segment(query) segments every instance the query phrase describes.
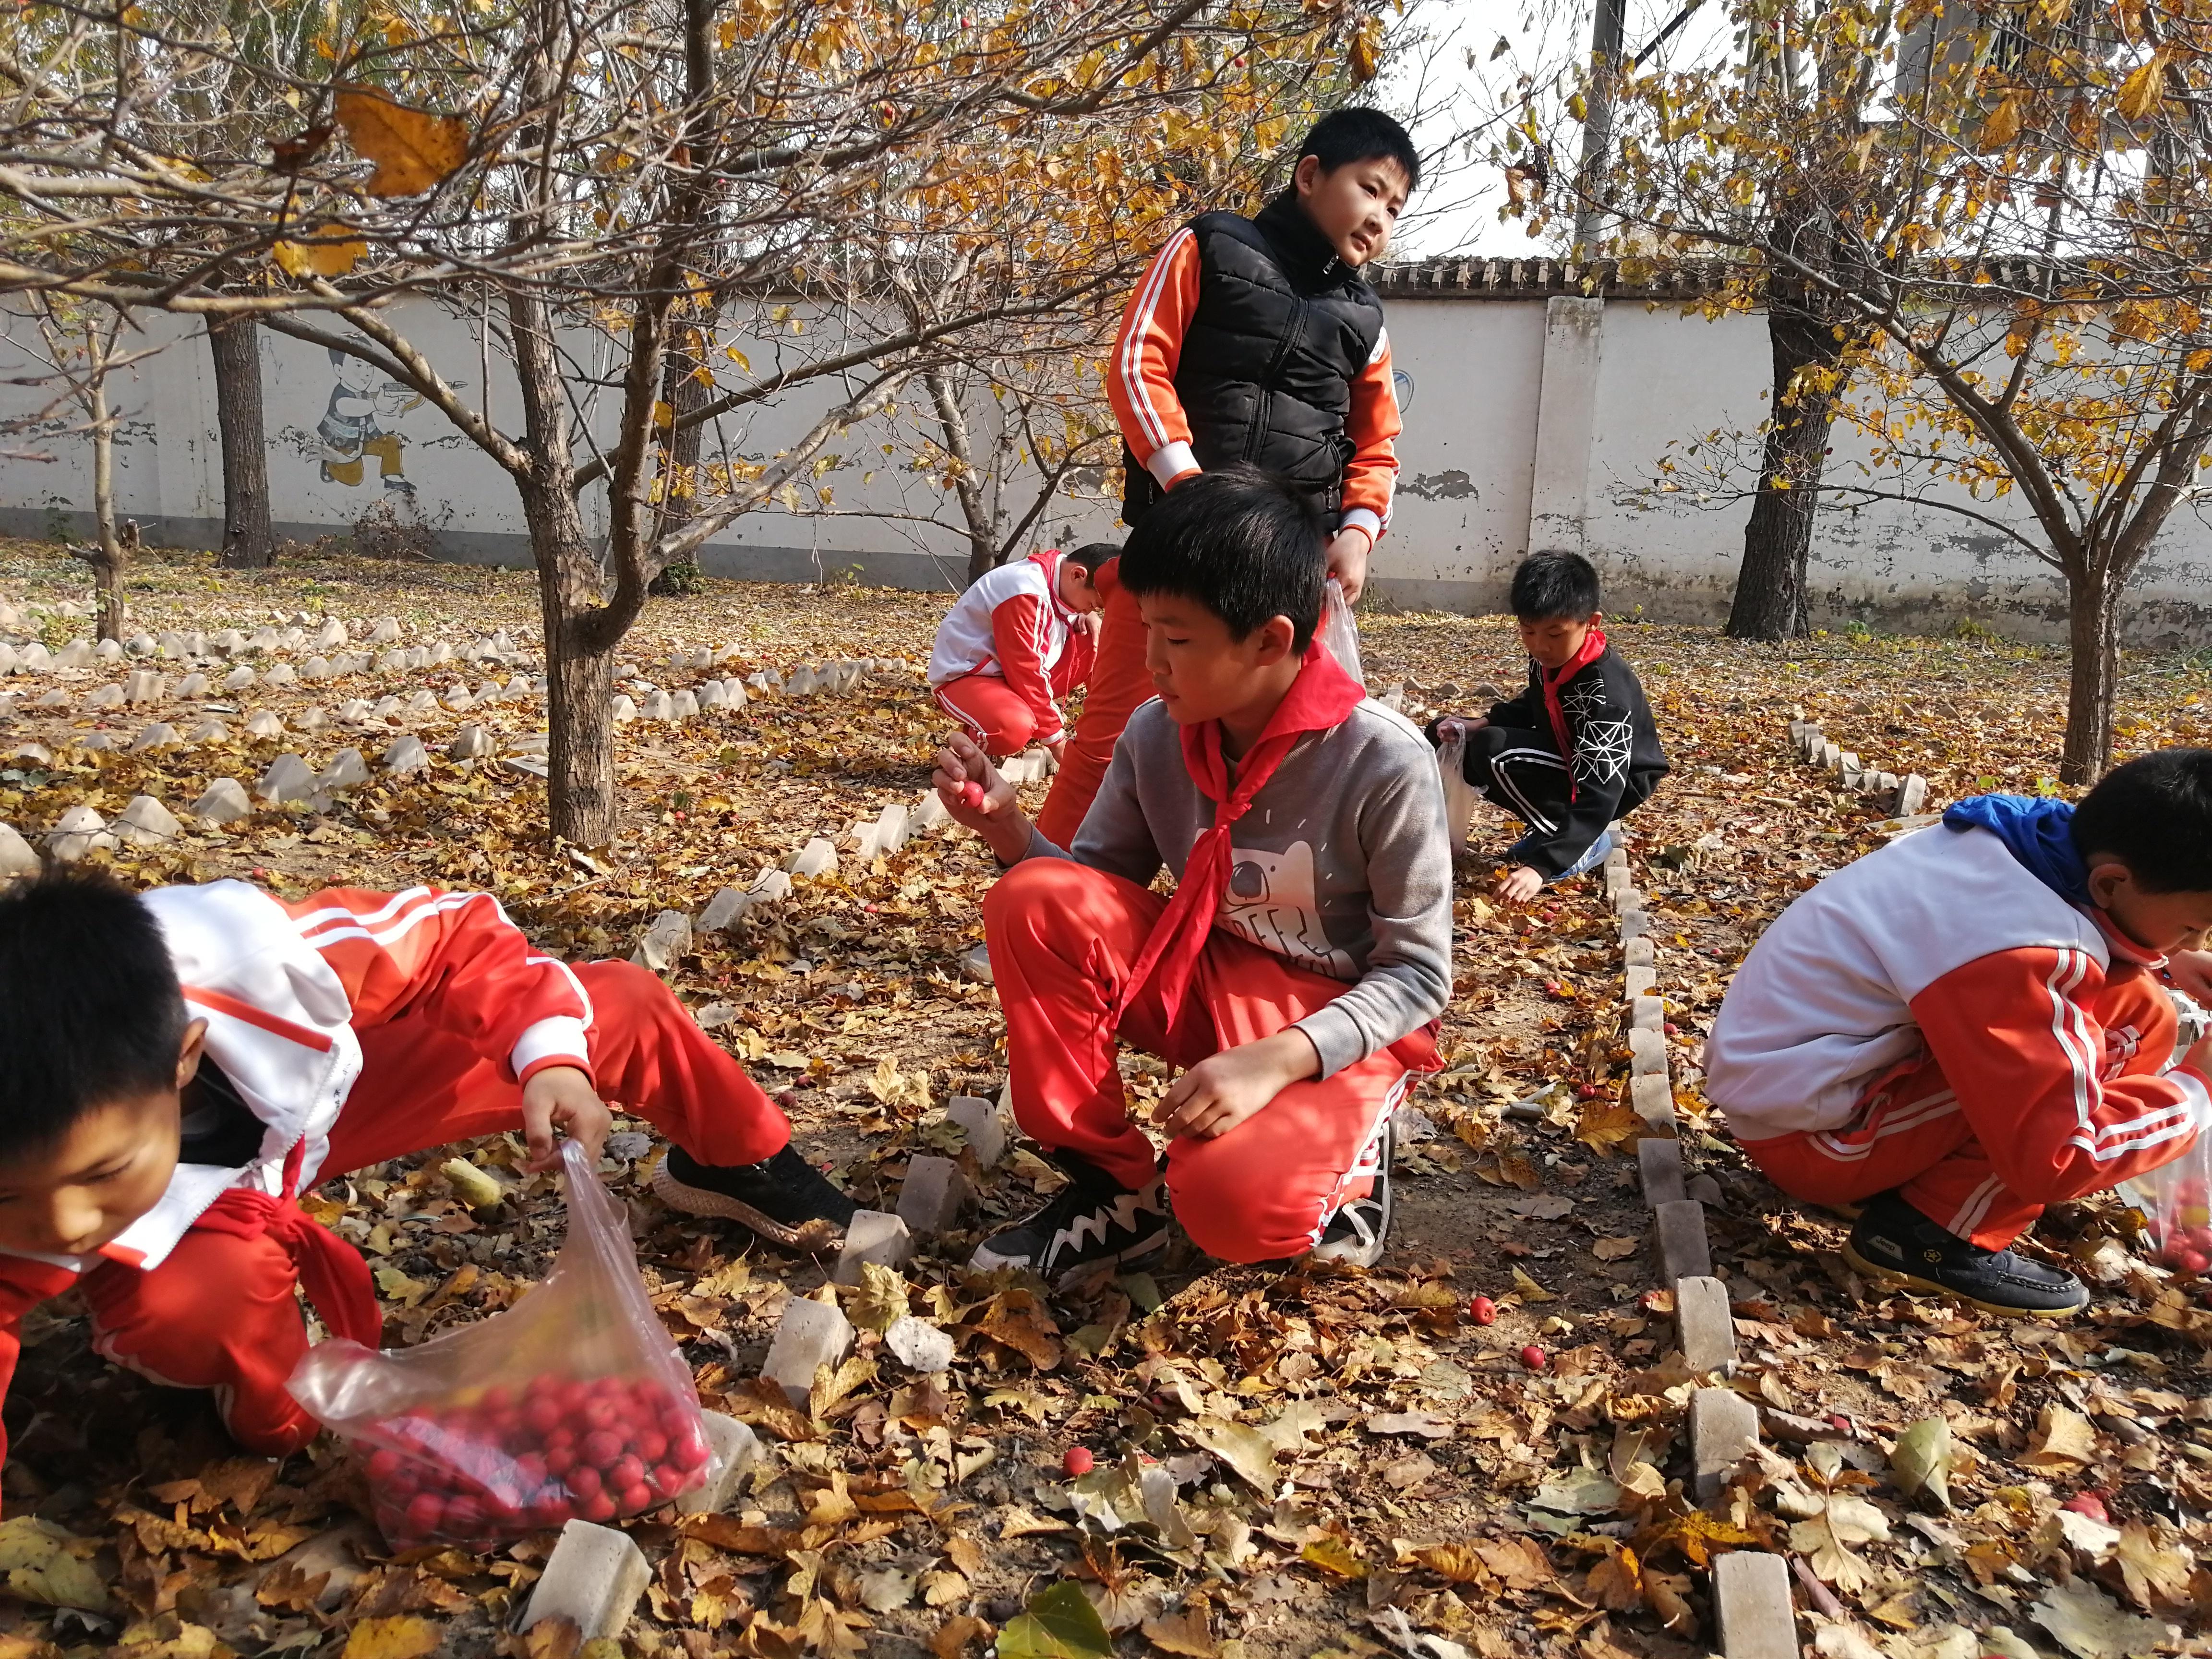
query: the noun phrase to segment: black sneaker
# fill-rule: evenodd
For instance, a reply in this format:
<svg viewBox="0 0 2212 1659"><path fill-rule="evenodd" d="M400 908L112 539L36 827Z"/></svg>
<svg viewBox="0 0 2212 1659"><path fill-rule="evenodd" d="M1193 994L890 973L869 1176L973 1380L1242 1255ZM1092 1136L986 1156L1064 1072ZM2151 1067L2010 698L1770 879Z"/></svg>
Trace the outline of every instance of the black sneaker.
<svg viewBox="0 0 2212 1659"><path fill-rule="evenodd" d="M2014 1316L2061 1317L2081 1310L2090 1300L2087 1288L2075 1277L2006 1251L1990 1251L1954 1235L1927 1218L1892 1190L1870 1198L1843 1250L1844 1259L1855 1270L1880 1283L1952 1296L1986 1312Z"/></svg>
<svg viewBox="0 0 2212 1659"><path fill-rule="evenodd" d="M690 1214L735 1220L768 1240L791 1249L816 1253L838 1247L857 1206L788 1144L770 1159L744 1166L710 1166L698 1162L672 1145L653 1175L651 1189L668 1206Z"/></svg>
<svg viewBox="0 0 2212 1659"><path fill-rule="evenodd" d="M1350 1173L1350 1180L1366 1176L1373 1182L1370 1195L1342 1204L1324 1228L1321 1240L1310 1253L1312 1258L1371 1269L1382 1257L1393 1215L1391 1174L1395 1142L1395 1126L1387 1121L1380 1135L1370 1144Z"/></svg>
<svg viewBox="0 0 2212 1659"><path fill-rule="evenodd" d="M975 1249L968 1265L979 1272L1024 1267L1056 1287L1082 1269L1103 1263L1124 1263L1155 1254L1169 1241L1169 1216L1161 1181L1157 1176L1139 1190L1130 1191L1082 1158L1063 1151L1054 1159L1070 1177L1069 1183L1026 1219L989 1237Z"/></svg>

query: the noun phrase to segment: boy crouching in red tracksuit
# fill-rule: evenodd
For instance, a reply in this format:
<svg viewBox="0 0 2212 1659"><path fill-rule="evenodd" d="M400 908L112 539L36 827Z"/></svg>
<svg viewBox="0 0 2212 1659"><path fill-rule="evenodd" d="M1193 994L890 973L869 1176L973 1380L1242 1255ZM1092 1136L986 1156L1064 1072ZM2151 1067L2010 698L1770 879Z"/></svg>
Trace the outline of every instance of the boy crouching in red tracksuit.
<svg viewBox="0 0 2212 1659"><path fill-rule="evenodd" d="M949 811L981 834L1006 869L983 906L988 951L1007 1024L1012 1107L1021 1127L1050 1150L1072 1180L1042 1211L979 1246L973 1267L1027 1267L1054 1284L1091 1265L1143 1257L1165 1243L1168 1216L1152 1142L1127 1116L1115 1051L1118 1036L1186 1069L1156 1113L1169 1139L1164 1182L1187 1234L1212 1255L1243 1262L1315 1255L1370 1266L1382 1255L1389 1222L1390 1120L1414 1073L1436 1069L1433 1029L1450 993L1451 872L1440 778L1420 732L1349 678L1316 637L1326 580L1321 514L1285 480L1232 465L1182 483L1138 525L1121 560L1121 580L1139 605L1156 697L1133 714L1072 847L1063 851L1031 827L1006 784L964 738L940 751L935 782ZM1178 878L1172 899L1149 890L1164 864ZM960 799L971 781L985 787L980 807Z"/></svg>
<svg viewBox="0 0 2212 1659"><path fill-rule="evenodd" d="M2212 749L2146 755L2111 772L2080 803L1990 794L1954 804L1939 824L1900 839L1827 878L1787 908L1738 969L1705 1048L1706 1088L1751 1158L1788 1194L1826 1206L1863 1206L1844 1254L1852 1267L1878 1282L1950 1294L1990 1312L2056 1316L2079 1310L2089 1298L2078 1279L2006 1249L2050 1204L2102 1190L2181 1157L2212 1124L2212 1037L2169 1066L2179 1023L2162 975L2203 985L2203 942L2212 926Z"/></svg>
<svg viewBox="0 0 2212 1659"><path fill-rule="evenodd" d="M213 1389L227 1426L243 1446L271 1455L298 1449L317 1430L284 1385L309 1344L294 1290L302 1288L332 1333L377 1347L381 1322L365 1261L354 1248L307 1218L295 1200L317 1180L459 1139L522 1130L539 1170L556 1164L556 1127L598 1157L616 1100L672 1137L654 1189L674 1208L737 1219L787 1246L830 1246L854 1208L790 1146L787 1121L651 974L622 962L568 965L536 951L489 895L415 888L397 894L332 889L293 902L232 880L134 894L106 878L64 872L0 893L0 1390L14 1376L21 1313L73 1285L83 1290L98 1352L164 1384Z"/></svg>
<svg viewBox="0 0 2212 1659"><path fill-rule="evenodd" d="M1085 683L1095 657L1095 616L1102 599L1092 577L1098 563L1119 553L1111 544L1094 544L1066 555L1052 550L1000 566L973 582L939 624L927 673L939 702L987 753L996 759L1017 754L1035 741L1060 757L1065 749L1066 731L1058 702Z"/></svg>

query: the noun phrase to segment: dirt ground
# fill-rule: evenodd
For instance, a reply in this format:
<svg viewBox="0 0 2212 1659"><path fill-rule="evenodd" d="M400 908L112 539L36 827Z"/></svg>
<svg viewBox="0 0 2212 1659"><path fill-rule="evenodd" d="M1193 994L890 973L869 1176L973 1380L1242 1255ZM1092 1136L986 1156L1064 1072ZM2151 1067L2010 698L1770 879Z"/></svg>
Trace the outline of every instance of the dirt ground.
<svg viewBox="0 0 2212 1659"><path fill-rule="evenodd" d="M708 1403L753 1423L768 1450L729 1516L632 1523L656 1571L624 1653L1099 1654L1103 1638L1048 1594L1079 1585L1118 1654L1678 1656L1711 1646L1710 1557L1753 1542L1791 1553L1821 1653L1896 1658L2212 1652L2212 1322L2202 1291L2130 1255L2131 1219L2109 1199L2047 1216L2027 1247L2105 1274L2087 1317L2032 1328L1868 1290L1842 1267L1840 1222L1792 1208L1749 1170L1697 1091L1698 1047L1735 964L1788 898L1890 834L1875 808L1793 762L1784 726L1802 713L1883 769L1924 773L1934 805L1978 789L2050 787L2063 730L2063 660L1985 637L1821 636L1781 650L1627 621L1609 629L1651 694L1674 771L1632 824L1634 871L1653 905L1689 1164L1718 1182L1713 1237L1747 1358L1729 1383L1768 1413L1769 1450L1702 1508L1686 1490L1688 1394L1636 1187L1615 925L1587 878L1509 913L1481 896L1506 825L1479 822L1463 876L1445 1069L1413 1097L1438 1133L1405 1151L1391 1254L1373 1274L1222 1268L1180 1247L1159 1268L1057 1297L961 1271L970 1245L1059 1179L1030 1146L976 1179L981 1208L903 1274L841 1296L863 1331L854 1358L800 1411L755 1383L770 1334L791 1297L822 1294L828 1266L662 1210L644 1185L657 1149L623 1140L601 1171L629 1205L648 1284ZM202 1395L152 1387L92 1355L82 1310L65 1297L26 1316L22 1365L8 1400L0 1659L37 1654L397 1656L559 1650L504 1632L550 1546L540 1534L487 1553L387 1548L362 1519L359 1474L331 1437L279 1465L238 1455ZM621 729L625 839L600 871L548 852L538 781L498 764L443 759L444 740L465 720L526 734L543 703L510 702L410 723L437 757L426 772L101 859L134 883L246 877L294 896L325 884L487 888L543 947L574 959L630 953L645 928L924 788L939 722L916 673L837 698L759 697L741 713ZM812 881L727 935L698 935L671 983L792 1115L799 1144L864 1202L890 1208L911 1155L962 1147L941 1106L1004 1081L1003 1034L992 991L963 975L990 862L951 827ZM89 732L198 719L200 705L82 712L27 706L56 683L77 702L120 666L14 680L19 705L0 732L0 817L35 843L71 805L113 815L142 792L182 812L214 778L252 781L279 752L377 754L403 727L303 729L308 708L453 684L451 670L211 696L234 733L265 708L288 734L132 754L70 746ZM436 1170L451 1149L327 1181L309 1207L371 1255L393 1348L497 1314L544 1271L562 1233L561 1199L503 1138L463 1149L506 1188L499 1209L471 1213ZM398 619L407 644L535 633L534 588L526 574L307 557L248 575L177 554L133 575L136 626L246 630L291 616ZM693 684L672 653L733 644L738 674L833 658L926 658L941 596L722 583L650 606L625 654L654 687ZM1430 614L1362 617L1368 677L1420 719L1522 677L1510 624ZM2131 656L2123 698L2128 750L2208 739L2212 661ZM78 568L42 545L0 544L0 594L21 607L84 597ZM879 1333L904 1311L952 1336L952 1369L928 1376L901 1364ZM1941 1435L1948 1503L1911 1474ZM89 632L88 621L32 616L50 647ZM1134 1055L1124 1066L1139 1102L1169 1079ZM1097 1460L1080 1481L1062 1468L1072 1446ZM2089 1492L2110 1523L2060 1506Z"/></svg>

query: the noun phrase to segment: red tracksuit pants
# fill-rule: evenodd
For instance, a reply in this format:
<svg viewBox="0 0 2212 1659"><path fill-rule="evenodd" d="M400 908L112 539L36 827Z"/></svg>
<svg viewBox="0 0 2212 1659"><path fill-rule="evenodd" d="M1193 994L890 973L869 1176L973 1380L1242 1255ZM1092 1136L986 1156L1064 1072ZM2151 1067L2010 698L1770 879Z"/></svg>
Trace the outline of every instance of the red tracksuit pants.
<svg viewBox="0 0 2212 1659"><path fill-rule="evenodd" d="M164 1384L214 1389L227 1426L245 1448L280 1455L307 1443L318 1428L287 1393L284 1384L307 1347L292 1257L278 1240L195 1227L153 1271L105 1263L82 1278L98 1352ZM789 1123L733 1060L705 1034L657 977L625 962L596 962L576 969L595 1009L587 1047L601 1097L649 1122L702 1163L722 1165L749 1164L772 1157L789 1140ZM520 1128L521 1088L462 1042L413 1015L360 1032L365 1065L332 1131L325 1177L448 1144Z"/></svg>
<svg viewBox="0 0 2212 1659"><path fill-rule="evenodd" d="M1000 878L983 904L988 951L1007 1025L1012 1103L1020 1127L1048 1147L1077 1152L1133 1190L1150 1182L1157 1170L1153 1146L1129 1118L1108 1014L1167 900L1126 879L1063 860L1036 859L1018 865ZM1220 1260L1247 1262L1296 1255L1314 1244L1338 1206L1368 1185L1360 1167L1409 1084L1407 1067L1384 1049L1324 1079L1292 1085L1256 1115L1217 1139L1180 1138L1170 1146L1166 1182L1176 1213L1194 1244ZM1216 928L1172 1028L1155 988L1142 990L1123 1014L1119 1036L1177 1066L1188 1066L1225 1048L1269 1036L1344 994L1342 981L1296 968L1268 951Z"/></svg>
<svg viewBox="0 0 2212 1659"><path fill-rule="evenodd" d="M1135 710L1157 694L1146 661L1146 629L1135 599L1118 583L1118 559L1105 561L1094 577L1103 599L1096 656L1087 682L1083 706L1065 750L1051 790L1035 822L1040 832L1063 849L1070 846L1103 780L1119 738Z"/></svg>
<svg viewBox="0 0 2212 1659"><path fill-rule="evenodd" d="M2007 1188L1984 1146L1992 1138L2020 1135L2021 1125L1999 1113L1994 1119L1962 1102L1933 1056L1924 1056L1893 1070L1867 1090L1850 1122L1839 1129L1741 1142L1743 1149L1777 1186L1793 1197L1820 1205L1854 1205L1894 1188L1914 1209L1948 1231L1986 1249L2003 1249L2030 1226L2045 1206ZM2054 1200L2083 1195L2069 1190L2051 1194Z"/></svg>
<svg viewBox="0 0 2212 1659"><path fill-rule="evenodd" d="M945 683L935 689L936 700L992 759L1004 759L1026 749L1037 727L1036 714L1027 701L999 674L974 673Z"/></svg>

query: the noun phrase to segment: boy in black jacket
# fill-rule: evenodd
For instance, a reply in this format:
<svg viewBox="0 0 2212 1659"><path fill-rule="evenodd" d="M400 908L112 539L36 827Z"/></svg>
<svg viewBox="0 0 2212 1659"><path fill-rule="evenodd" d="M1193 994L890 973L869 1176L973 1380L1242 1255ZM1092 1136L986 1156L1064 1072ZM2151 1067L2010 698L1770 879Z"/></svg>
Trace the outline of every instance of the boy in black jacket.
<svg viewBox="0 0 2212 1659"><path fill-rule="evenodd" d="M1465 734L1465 779L1479 793L1521 818L1528 829L1505 855L1510 867L1497 886L1498 897L1523 902L1551 883L1582 872L1602 860L1612 844L1607 825L1645 800L1668 769L1649 707L1635 673L1608 646L1601 628L1599 579L1589 560L1572 553L1544 553L1524 559L1512 579L1511 600L1522 642L1530 653L1528 689L1517 698L1494 705L1481 720L1446 717L1431 723L1430 736L1439 746Z"/></svg>

